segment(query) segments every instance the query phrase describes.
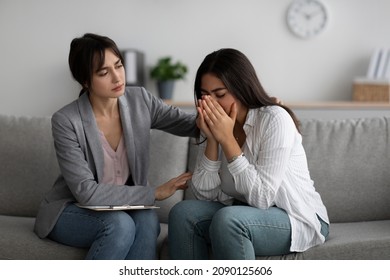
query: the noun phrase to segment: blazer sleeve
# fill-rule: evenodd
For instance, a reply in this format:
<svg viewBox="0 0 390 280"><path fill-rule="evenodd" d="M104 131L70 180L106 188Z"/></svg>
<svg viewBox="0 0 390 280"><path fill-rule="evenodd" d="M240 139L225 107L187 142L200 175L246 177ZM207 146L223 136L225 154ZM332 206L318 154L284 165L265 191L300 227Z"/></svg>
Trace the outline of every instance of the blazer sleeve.
<svg viewBox="0 0 390 280"><path fill-rule="evenodd" d="M145 101L149 108L151 115L151 129L157 129L162 130L175 135L180 136L196 137L199 131L196 125L196 113L189 113L177 107L168 104L144 90L144 97Z"/></svg>

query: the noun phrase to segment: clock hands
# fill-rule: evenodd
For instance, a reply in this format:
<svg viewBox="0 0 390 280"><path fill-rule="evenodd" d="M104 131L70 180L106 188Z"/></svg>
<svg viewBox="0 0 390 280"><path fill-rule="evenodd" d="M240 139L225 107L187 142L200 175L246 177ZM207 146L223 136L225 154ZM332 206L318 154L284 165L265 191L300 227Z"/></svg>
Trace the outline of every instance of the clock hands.
<svg viewBox="0 0 390 280"><path fill-rule="evenodd" d="M303 17L304 15L305 19L309 21L314 17L321 14L321 9L317 9L319 10L315 10L314 12L307 13L309 12L304 13L306 12L303 12Z"/></svg>

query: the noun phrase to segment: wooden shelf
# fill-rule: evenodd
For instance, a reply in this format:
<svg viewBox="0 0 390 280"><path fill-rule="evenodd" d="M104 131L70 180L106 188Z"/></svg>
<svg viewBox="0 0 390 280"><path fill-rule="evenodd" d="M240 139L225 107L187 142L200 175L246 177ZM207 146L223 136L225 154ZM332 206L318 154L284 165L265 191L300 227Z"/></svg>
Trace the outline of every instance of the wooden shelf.
<svg viewBox="0 0 390 280"><path fill-rule="evenodd" d="M343 109L347 110L354 109L354 110L359 109L390 109L390 103L384 102L369 102L347 101L332 101L328 102L294 102L288 103L287 101L285 105L293 109ZM190 108L194 107L194 102L187 102L165 101L169 104L179 107L185 107Z"/></svg>
<svg viewBox="0 0 390 280"><path fill-rule="evenodd" d="M286 103L286 105L294 109L347 109L345 110L354 109L384 109L389 108L390 110L390 103L382 102L368 102L348 101L338 101L334 102L311 102L303 103L305 102L299 103Z"/></svg>

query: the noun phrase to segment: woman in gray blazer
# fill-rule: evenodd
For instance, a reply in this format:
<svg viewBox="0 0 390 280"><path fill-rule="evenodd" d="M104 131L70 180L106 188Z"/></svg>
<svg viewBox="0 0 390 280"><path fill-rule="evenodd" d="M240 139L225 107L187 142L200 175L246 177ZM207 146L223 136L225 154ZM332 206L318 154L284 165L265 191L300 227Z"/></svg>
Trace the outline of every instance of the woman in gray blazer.
<svg viewBox="0 0 390 280"><path fill-rule="evenodd" d="M35 232L41 238L47 237L58 242L71 246L89 248L87 259L155 259L157 238L160 230L158 218L154 210L120 211L95 211L78 207L75 203L83 205L153 205L156 200L162 200L172 195L176 190L186 188L186 181L191 178L191 173L185 173L156 188L148 185L147 179L149 160L150 129L159 129L180 136L196 136L195 114L188 114L163 102L140 87L126 87L125 71L121 54L115 43L109 38L93 34L86 34L79 38L75 38L70 44L69 65L73 76L82 87L79 98L56 112L52 118L52 132L61 174L50 191L42 201L35 223Z"/></svg>

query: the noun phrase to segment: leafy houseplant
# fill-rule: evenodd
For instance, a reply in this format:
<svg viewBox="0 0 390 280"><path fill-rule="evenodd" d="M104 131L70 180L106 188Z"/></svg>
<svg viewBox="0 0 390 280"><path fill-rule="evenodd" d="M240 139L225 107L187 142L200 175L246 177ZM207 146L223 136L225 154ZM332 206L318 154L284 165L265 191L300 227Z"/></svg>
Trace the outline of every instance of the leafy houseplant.
<svg viewBox="0 0 390 280"><path fill-rule="evenodd" d="M175 63L172 62L172 57L166 57L160 58L155 66L151 68L150 74L151 78L155 79L157 82L158 91L160 98L165 99L172 99L174 84L175 80L184 79L186 74L188 70L186 65L185 65L179 61Z"/></svg>

